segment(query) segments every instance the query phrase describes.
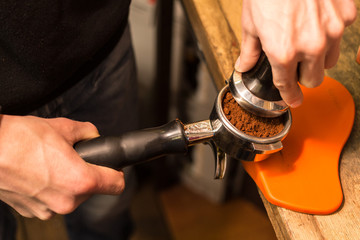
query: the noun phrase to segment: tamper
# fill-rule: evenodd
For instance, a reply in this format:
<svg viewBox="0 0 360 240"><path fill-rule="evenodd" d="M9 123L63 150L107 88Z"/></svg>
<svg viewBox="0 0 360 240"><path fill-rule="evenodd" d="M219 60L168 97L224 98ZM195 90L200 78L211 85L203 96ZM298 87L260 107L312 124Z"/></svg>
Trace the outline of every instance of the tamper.
<svg viewBox="0 0 360 240"><path fill-rule="evenodd" d="M262 52L255 66L247 72L241 73L234 71L229 80L229 85L230 91L238 104L246 110L258 116L270 118L279 116L285 113L288 107L282 99L278 90L273 83L272 71L271 66L266 55Z"/></svg>

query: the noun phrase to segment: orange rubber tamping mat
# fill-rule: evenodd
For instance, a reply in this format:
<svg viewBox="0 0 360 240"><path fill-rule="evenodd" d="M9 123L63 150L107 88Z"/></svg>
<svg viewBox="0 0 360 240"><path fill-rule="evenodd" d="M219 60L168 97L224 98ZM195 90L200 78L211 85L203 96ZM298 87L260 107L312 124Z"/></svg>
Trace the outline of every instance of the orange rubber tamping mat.
<svg viewBox="0 0 360 240"><path fill-rule="evenodd" d="M299 108L291 109L293 120L288 136L283 141L283 149L261 161L256 159L252 162L242 161L245 169L253 179L268 201L278 206L300 212L314 214L331 214L340 207L343 200L343 196L339 174L339 161L341 152L350 134L354 122L355 112L355 106L352 96L344 86L332 78L325 77L323 82L319 87L311 89L302 87L304 102Z"/></svg>

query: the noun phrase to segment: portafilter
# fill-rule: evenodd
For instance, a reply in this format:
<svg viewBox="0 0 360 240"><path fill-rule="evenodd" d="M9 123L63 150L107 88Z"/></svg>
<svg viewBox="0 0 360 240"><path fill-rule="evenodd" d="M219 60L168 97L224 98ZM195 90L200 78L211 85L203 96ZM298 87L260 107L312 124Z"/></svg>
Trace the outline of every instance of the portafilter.
<svg viewBox="0 0 360 240"><path fill-rule="evenodd" d="M201 143L206 143L211 146L215 155L215 178L223 178L225 173L227 159L230 157L240 160L253 161L257 154L270 154L281 150L283 146L282 141L288 133L291 126L292 120L291 114L289 110L285 111L284 116L284 127L282 131L275 136L264 138L251 136L239 130L229 122L224 113L222 105L224 94L230 90L227 84L217 96L211 113L209 119L197 122L187 124L183 124L179 119L174 120L162 126L158 127L128 132L119 136L102 136L92 139L79 142L73 146L80 156L87 162L116 169L121 169L127 166L141 163L155 159L168 154L187 153L188 147Z"/></svg>

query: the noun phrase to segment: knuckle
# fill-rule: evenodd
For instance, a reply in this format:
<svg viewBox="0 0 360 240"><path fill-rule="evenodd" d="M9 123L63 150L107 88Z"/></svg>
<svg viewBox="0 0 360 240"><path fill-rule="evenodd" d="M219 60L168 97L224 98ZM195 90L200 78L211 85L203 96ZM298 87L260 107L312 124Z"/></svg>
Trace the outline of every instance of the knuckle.
<svg viewBox="0 0 360 240"><path fill-rule="evenodd" d="M87 163L81 161L80 166L76 166L76 170L68 174L67 180L63 182L59 182L62 180L60 178L56 185L62 186L64 191L62 191L68 193L73 196L77 196L86 194L90 193L92 189L96 188L97 184L96 178L91 176L93 175L89 172L89 168L87 167Z"/></svg>
<svg viewBox="0 0 360 240"><path fill-rule="evenodd" d="M341 38L342 34L343 36L344 29L345 27L343 22L338 19L331 21L331 22L328 29L328 34L330 38L336 39Z"/></svg>
<svg viewBox="0 0 360 240"><path fill-rule="evenodd" d="M285 91L290 88L291 85L290 85L288 81L278 81L274 80L274 84L275 86L280 92Z"/></svg>
<svg viewBox="0 0 360 240"><path fill-rule="evenodd" d="M306 55L312 56L312 57L321 55L325 52L326 46L326 37L322 35L321 36L317 35L319 36L316 39L316 41L309 41L309 42L306 47Z"/></svg>
<svg viewBox="0 0 360 240"><path fill-rule="evenodd" d="M269 53L270 58L273 60L273 64L279 67L286 69L295 61L296 57L296 53L294 49L293 47L293 49L285 50L285 49L276 53Z"/></svg>
<svg viewBox="0 0 360 240"><path fill-rule="evenodd" d="M59 126L61 126L61 129L66 132L72 132L74 129L74 125L70 119L62 117L60 117L55 119L54 119Z"/></svg>
<svg viewBox="0 0 360 240"><path fill-rule="evenodd" d="M97 182L95 178L93 178L89 177L87 173L83 173L81 179L80 177L81 181L77 184L75 191L76 194L82 194L91 192L92 190L96 188L97 184Z"/></svg>
<svg viewBox="0 0 360 240"><path fill-rule="evenodd" d="M95 188L96 188L97 184L96 180L92 178L91 178L85 174L82 174L80 173L79 181L74 185L73 192L75 195L79 195L88 193Z"/></svg>
<svg viewBox="0 0 360 240"><path fill-rule="evenodd" d="M55 212L59 214L66 214L70 213L75 210L77 206L75 202L75 197L64 196L59 198L58 198L57 202L54 207L53 210Z"/></svg>
<svg viewBox="0 0 360 240"><path fill-rule="evenodd" d="M347 11L345 15L344 16L344 20L345 26L349 26L350 25L354 22L355 22L355 21L357 17L357 11L355 3L353 3L352 6L348 6L347 9Z"/></svg>
<svg viewBox="0 0 360 240"><path fill-rule="evenodd" d="M54 119L55 120L60 124L66 126L68 126L70 121L71 120L64 117L59 117Z"/></svg>

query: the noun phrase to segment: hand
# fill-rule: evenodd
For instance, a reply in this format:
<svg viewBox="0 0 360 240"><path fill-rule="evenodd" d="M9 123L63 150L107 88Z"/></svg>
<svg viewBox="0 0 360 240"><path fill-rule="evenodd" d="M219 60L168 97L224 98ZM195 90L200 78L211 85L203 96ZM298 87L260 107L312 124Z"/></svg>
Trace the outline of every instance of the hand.
<svg viewBox="0 0 360 240"><path fill-rule="evenodd" d="M341 38L345 27L351 24L356 19L356 7L353 0L275 0L271 1L257 0L243 0L242 15L242 34L241 53L239 59L235 65L235 69L240 72L245 72L251 69L256 63L260 55L261 49L265 52L272 67L274 85L278 88L283 99L290 107L298 107L302 102L303 98L302 93L297 81L306 87L315 87L321 84L324 76L324 68L332 68L336 63L339 56Z"/></svg>
<svg viewBox="0 0 360 240"><path fill-rule="evenodd" d="M95 193L104 194L120 194L124 188L124 178L123 173L109 168L89 164L82 160L73 148L74 142L99 136L95 126L90 123L78 122L63 118L45 119L31 116L21 117L17 116L1 115L0 130L0 199L8 204L25 217L37 217L41 219L49 219L54 213L65 214L70 213L82 202Z"/></svg>

